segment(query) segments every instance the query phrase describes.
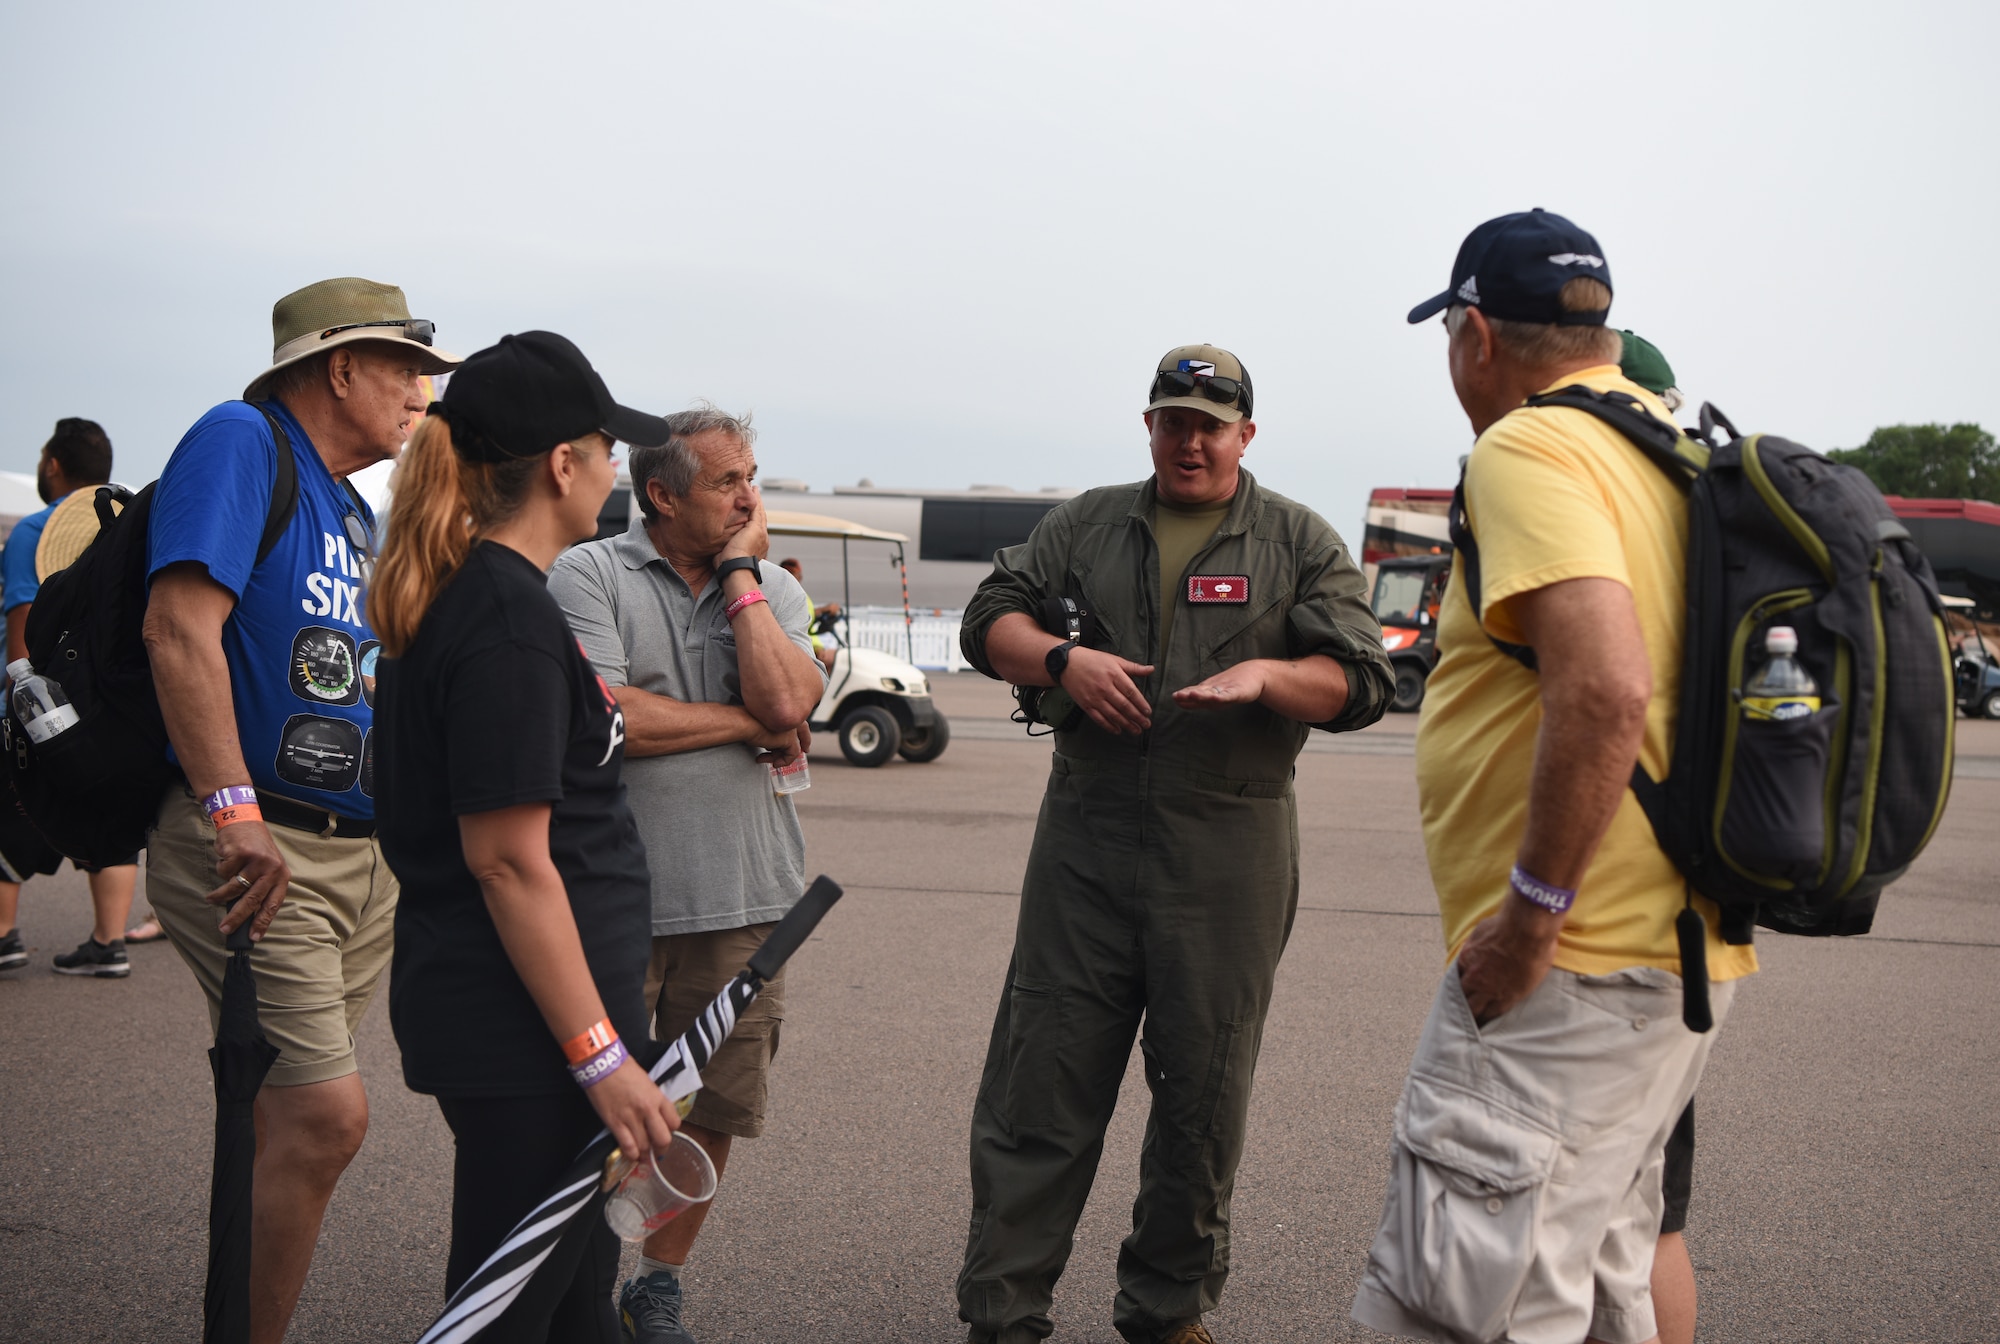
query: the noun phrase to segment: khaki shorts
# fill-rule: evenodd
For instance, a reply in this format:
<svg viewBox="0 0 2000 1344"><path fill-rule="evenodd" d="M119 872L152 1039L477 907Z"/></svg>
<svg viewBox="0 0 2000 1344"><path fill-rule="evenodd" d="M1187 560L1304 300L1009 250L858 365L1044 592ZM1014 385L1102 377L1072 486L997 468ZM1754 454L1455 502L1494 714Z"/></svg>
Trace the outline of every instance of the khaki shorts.
<svg viewBox="0 0 2000 1344"><path fill-rule="evenodd" d="M1612 1344L1638 1344L1656 1334L1648 1277L1661 1222L1663 1146L1695 1089L1716 1032L1693 1035L1681 1024L1681 981L1668 971L1641 967L1592 978L1552 969L1530 998L1482 1028L1476 1026L1453 965L1439 988L1396 1112L1390 1183L1385 1208L1352 1313L1357 1322L1388 1333L1458 1344L1576 1344L1588 1335ZM1727 1017L1734 982L1709 987L1716 1023Z"/></svg>
<svg viewBox="0 0 2000 1344"><path fill-rule="evenodd" d="M398 885L374 839L334 838L274 825L270 831L291 872L290 888L266 935L255 944L250 960L257 981L261 1027L281 1053L267 1078L271 1086L294 1086L331 1080L356 1071L353 1034L390 959ZM216 870L215 829L187 788L169 789L147 850L147 895L165 933L191 969L207 997L212 1028L218 1023L223 973L229 956L217 927L224 910L205 901L205 895L223 884Z"/></svg>
<svg viewBox="0 0 2000 1344"><path fill-rule="evenodd" d="M702 1084L687 1119L691 1123L716 1132L742 1138L758 1138L764 1129L770 1063L777 1052L783 1015L784 975L782 971L764 988L702 1072ZM654 1009L654 1039L670 1043L693 1025L699 1015L744 967L776 923L764 923L724 930L654 937L646 984L647 1003Z"/></svg>

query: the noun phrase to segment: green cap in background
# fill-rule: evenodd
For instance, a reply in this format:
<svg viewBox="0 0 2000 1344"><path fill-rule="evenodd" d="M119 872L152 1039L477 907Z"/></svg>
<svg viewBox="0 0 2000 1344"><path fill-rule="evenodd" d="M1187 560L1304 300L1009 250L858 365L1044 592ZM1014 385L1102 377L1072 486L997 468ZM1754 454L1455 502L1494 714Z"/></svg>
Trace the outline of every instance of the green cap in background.
<svg viewBox="0 0 2000 1344"><path fill-rule="evenodd" d="M1623 339L1623 352L1620 363L1621 371L1628 379L1656 395L1662 395L1677 386L1673 371L1661 351L1646 339L1629 330L1620 332Z"/></svg>

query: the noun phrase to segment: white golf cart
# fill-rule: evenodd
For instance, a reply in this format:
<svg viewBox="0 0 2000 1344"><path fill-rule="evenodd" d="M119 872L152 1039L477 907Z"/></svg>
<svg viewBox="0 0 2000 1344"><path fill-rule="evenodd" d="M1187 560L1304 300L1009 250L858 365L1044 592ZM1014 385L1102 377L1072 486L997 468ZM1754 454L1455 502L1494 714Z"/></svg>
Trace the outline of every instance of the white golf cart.
<svg viewBox="0 0 2000 1344"><path fill-rule="evenodd" d="M826 690L810 720L814 732L835 732L842 754L854 765L873 769L899 754L906 760L921 763L938 759L949 742L949 724L932 700L926 675L910 661L876 649L854 647L848 636L847 612L851 609L850 543L857 541L886 543L895 546L895 563L903 573L905 652L913 659L904 550L908 537L824 515L774 510L766 513L769 536L838 539L841 543L843 589L840 615L816 623L815 632L838 643Z"/></svg>

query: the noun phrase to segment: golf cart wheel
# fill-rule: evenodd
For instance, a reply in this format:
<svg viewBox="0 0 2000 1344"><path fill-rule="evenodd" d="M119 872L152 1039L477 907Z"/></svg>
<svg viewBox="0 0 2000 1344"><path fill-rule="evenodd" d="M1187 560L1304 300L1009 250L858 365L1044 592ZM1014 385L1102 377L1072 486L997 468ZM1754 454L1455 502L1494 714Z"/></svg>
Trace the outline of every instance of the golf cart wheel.
<svg viewBox="0 0 2000 1344"><path fill-rule="evenodd" d="M1987 694L1980 703L1979 710L1982 717L1991 720L2000 719L2000 691L1994 691Z"/></svg>
<svg viewBox="0 0 2000 1344"><path fill-rule="evenodd" d="M889 711L873 705L864 705L853 710L841 720L837 732L840 749L847 760L856 767L873 768L882 765L897 753L901 742L900 730L896 720Z"/></svg>
<svg viewBox="0 0 2000 1344"><path fill-rule="evenodd" d="M942 715L937 715L930 726L916 728L902 737L899 752L904 759L916 763L925 763L937 759L944 751L949 742L950 734L948 722Z"/></svg>
<svg viewBox="0 0 2000 1344"><path fill-rule="evenodd" d="M1392 710L1401 713L1412 713L1418 710L1424 700L1427 678L1423 670L1409 662L1401 662L1394 665L1395 678Z"/></svg>

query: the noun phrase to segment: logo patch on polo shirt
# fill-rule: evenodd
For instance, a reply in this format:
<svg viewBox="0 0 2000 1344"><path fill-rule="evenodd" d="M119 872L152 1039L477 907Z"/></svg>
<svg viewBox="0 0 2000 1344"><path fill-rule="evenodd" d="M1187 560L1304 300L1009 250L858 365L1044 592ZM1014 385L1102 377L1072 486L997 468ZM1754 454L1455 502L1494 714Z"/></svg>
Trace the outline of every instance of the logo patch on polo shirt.
<svg viewBox="0 0 2000 1344"><path fill-rule="evenodd" d="M1188 578L1187 599L1190 603L1205 604L1246 604L1249 600L1248 578L1243 575L1195 575Z"/></svg>

